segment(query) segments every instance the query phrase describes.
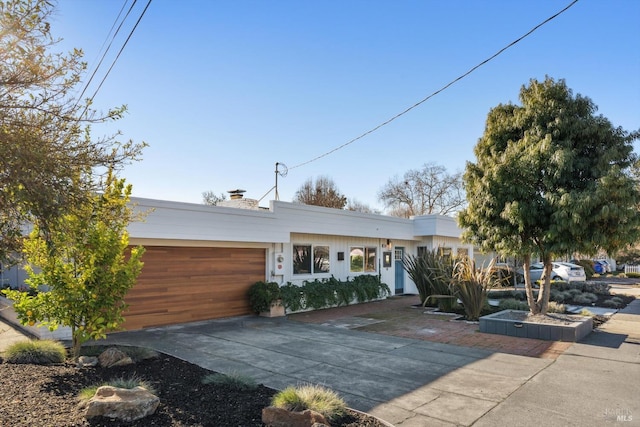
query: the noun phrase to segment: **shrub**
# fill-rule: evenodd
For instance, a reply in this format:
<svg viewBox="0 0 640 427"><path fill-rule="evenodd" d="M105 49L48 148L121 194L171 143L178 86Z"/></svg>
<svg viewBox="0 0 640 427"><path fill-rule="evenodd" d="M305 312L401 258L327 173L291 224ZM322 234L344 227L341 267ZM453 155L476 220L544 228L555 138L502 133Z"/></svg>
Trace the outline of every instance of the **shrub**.
<svg viewBox="0 0 640 427"><path fill-rule="evenodd" d="M601 282L586 282L584 287L584 291L593 293L597 295L610 295L610 290L611 288L609 284Z"/></svg>
<svg viewBox="0 0 640 427"><path fill-rule="evenodd" d="M252 377L237 372L233 372L225 375L217 373L207 375L202 380L202 384L212 384L218 386L225 386L238 391L253 390L257 388L257 383Z"/></svg>
<svg viewBox="0 0 640 427"><path fill-rule="evenodd" d="M97 384L86 387L80 390L78 394L78 399L82 402L86 402L94 396L98 388L102 386L109 386L126 389L132 389L136 387L142 387L152 394L156 394L157 392L153 386L136 376L133 376L129 378L120 377L112 379L108 382L97 385Z"/></svg>
<svg viewBox="0 0 640 427"><path fill-rule="evenodd" d="M282 300L283 304L287 310L295 312L304 309L305 305L303 300L304 294L302 287L293 284L290 282L288 282L280 288Z"/></svg>
<svg viewBox="0 0 640 427"><path fill-rule="evenodd" d="M255 283L249 288L248 295L250 306L253 312L258 313L270 310L271 304L280 298L281 298L280 288L277 282L268 282L260 281Z"/></svg>
<svg viewBox="0 0 640 427"><path fill-rule="evenodd" d="M529 307L527 303L513 298L507 298L509 299L504 299L500 301L499 305L499 309L504 310L513 310L528 311Z"/></svg>
<svg viewBox="0 0 640 427"><path fill-rule="evenodd" d="M566 294L564 292L553 289L551 289L550 294L550 301L555 301L553 302L561 303L565 301Z"/></svg>
<svg viewBox="0 0 640 427"><path fill-rule="evenodd" d="M346 402L333 391L324 387L316 385L303 385L294 387L290 386L279 392L273 398L271 404L276 407L292 411L303 411L307 409L317 412L324 416L328 421L337 418L346 412Z"/></svg>
<svg viewBox="0 0 640 427"><path fill-rule="evenodd" d="M46 365L50 364L61 363L65 361L67 354L65 347L60 342L49 340L31 340L27 341L20 341L11 345L6 349L4 357L8 363L23 364L31 364Z"/></svg>
<svg viewBox="0 0 640 427"><path fill-rule="evenodd" d="M348 305L354 300L362 302L378 299L390 294L390 289L386 284L381 282L379 276L371 275L360 275L351 280L340 281L333 277L319 280L305 281L301 287L289 282L280 288L280 294L283 304L287 310L295 312L307 308L320 309L332 306Z"/></svg>
<svg viewBox="0 0 640 427"><path fill-rule="evenodd" d="M566 291L566 292L570 297L570 299L574 299L577 296L582 294L583 293L581 290L575 289L571 289Z"/></svg>
<svg viewBox="0 0 640 427"><path fill-rule="evenodd" d="M585 282L573 282L557 281L552 283L552 289L559 291L571 291L569 290L578 291L583 291L585 287Z"/></svg>
<svg viewBox="0 0 640 427"><path fill-rule="evenodd" d="M590 304L598 300L597 296L595 294L587 292L586 292L573 296L573 301L578 304Z"/></svg>
<svg viewBox="0 0 640 427"><path fill-rule="evenodd" d="M628 272L630 273L626 273L626 277L629 278L640 278L640 273L632 272Z"/></svg>
<svg viewBox="0 0 640 427"><path fill-rule="evenodd" d="M624 303L624 302L621 298L617 297L613 297L613 298L603 301L603 305L607 307L617 308L621 307Z"/></svg>

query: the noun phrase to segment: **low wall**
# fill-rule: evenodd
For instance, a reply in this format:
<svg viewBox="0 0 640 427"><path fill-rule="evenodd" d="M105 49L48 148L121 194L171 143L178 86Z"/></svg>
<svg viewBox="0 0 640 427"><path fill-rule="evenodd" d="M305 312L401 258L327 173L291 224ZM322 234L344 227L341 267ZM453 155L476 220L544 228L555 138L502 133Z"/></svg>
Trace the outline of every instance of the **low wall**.
<svg viewBox="0 0 640 427"><path fill-rule="evenodd" d="M41 326L36 326L22 325L19 320L13 308L13 302L5 297L0 297L0 317L8 323L13 325L30 336L40 339L65 340L71 340L71 327L59 327L54 331L50 331L47 327Z"/></svg>

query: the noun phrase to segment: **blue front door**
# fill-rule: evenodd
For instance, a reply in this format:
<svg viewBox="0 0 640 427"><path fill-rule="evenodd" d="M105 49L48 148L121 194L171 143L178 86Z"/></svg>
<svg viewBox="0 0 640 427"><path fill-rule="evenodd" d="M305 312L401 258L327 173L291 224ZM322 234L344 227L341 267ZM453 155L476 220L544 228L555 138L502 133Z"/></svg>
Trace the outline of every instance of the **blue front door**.
<svg viewBox="0 0 640 427"><path fill-rule="evenodd" d="M396 247L394 252L395 266L395 294L404 294L404 270L402 261L404 256L404 247Z"/></svg>

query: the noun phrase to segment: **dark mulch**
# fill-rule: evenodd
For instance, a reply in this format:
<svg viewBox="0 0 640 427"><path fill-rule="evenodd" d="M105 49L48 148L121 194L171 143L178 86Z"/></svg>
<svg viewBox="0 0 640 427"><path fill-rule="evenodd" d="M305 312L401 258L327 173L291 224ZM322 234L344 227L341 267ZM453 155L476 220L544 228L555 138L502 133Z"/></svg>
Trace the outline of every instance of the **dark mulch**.
<svg viewBox="0 0 640 427"><path fill-rule="evenodd" d="M45 366L37 365L0 363L0 426L41 426L56 427L89 426L220 426L262 426L261 410L268 405L275 390L259 385L256 390L238 391L226 386L202 383L202 378L213 372L167 355L161 355L157 358L144 360L130 366L107 368L77 368L73 363ZM129 378L133 376L142 379L154 387L161 402L155 414L133 423L124 423L104 418L89 421L84 418L76 396L81 389L91 385L100 384L115 378ZM354 426L382 427L376 419L353 413L346 416L331 425L337 426Z"/></svg>

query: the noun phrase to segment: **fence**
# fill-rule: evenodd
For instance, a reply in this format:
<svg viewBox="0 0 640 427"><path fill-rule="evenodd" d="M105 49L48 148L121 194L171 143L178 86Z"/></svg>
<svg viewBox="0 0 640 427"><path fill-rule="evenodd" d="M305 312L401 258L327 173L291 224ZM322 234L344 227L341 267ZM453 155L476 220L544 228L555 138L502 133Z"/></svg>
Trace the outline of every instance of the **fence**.
<svg viewBox="0 0 640 427"><path fill-rule="evenodd" d="M628 273L640 273L640 265L636 265L632 266L628 265L625 265L625 274Z"/></svg>

